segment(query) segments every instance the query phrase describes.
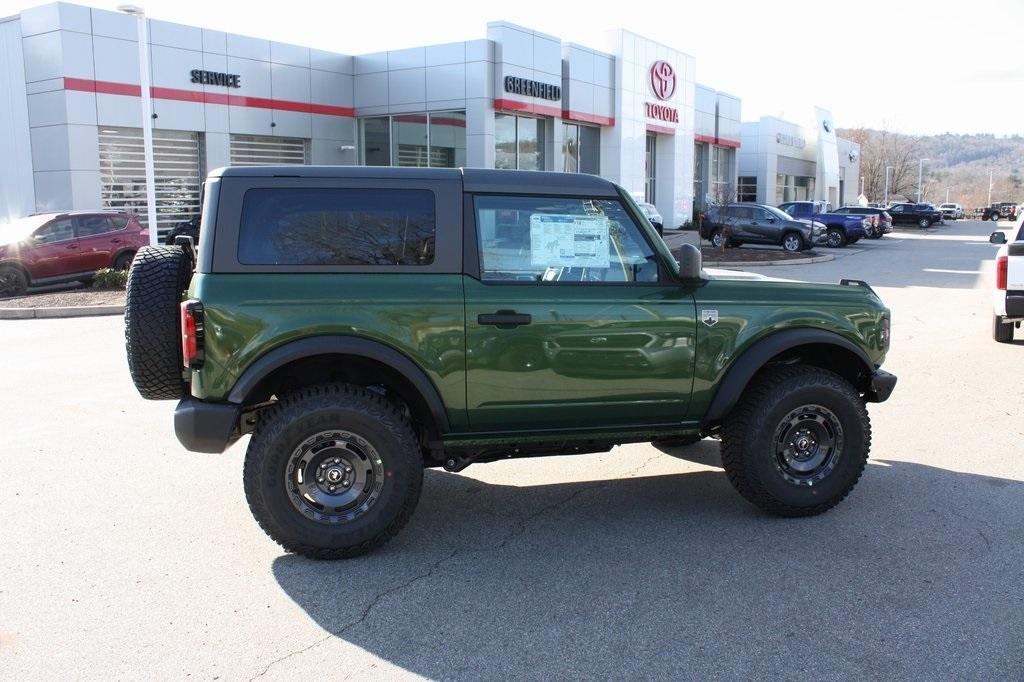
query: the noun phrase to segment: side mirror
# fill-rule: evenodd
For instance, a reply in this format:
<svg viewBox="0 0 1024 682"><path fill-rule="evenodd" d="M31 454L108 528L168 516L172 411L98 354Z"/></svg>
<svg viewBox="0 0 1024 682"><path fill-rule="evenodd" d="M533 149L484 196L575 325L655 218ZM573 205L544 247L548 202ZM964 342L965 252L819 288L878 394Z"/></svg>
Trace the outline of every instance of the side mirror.
<svg viewBox="0 0 1024 682"><path fill-rule="evenodd" d="M1007 243L1007 239L1005 234L1000 231L996 231L990 234L989 243L999 245Z"/></svg>
<svg viewBox="0 0 1024 682"><path fill-rule="evenodd" d="M697 247L691 244L685 244L680 248L679 255L679 275L681 279L688 281L698 280L702 278L703 270L701 252Z"/></svg>

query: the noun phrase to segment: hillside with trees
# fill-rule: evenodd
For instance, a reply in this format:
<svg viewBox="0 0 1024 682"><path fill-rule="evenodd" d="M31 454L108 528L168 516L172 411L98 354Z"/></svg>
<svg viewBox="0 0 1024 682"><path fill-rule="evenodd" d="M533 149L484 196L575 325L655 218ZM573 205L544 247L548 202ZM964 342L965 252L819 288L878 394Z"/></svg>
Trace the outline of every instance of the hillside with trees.
<svg viewBox="0 0 1024 682"><path fill-rule="evenodd" d="M889 167L889 197L904 197L915 201L917 197L919 159L925 158L922 186L922 200L938 204L945 201L947 187L950 201L961 203L967 209L984 206L988 203L990 170L992 175L992 201L1014 201L1024 203L1024 135L1007 136L946 134L927 136L913 136L882 130L860 128L839 130L839 136L861 144L861 174L864 178L865 192L870 201L883 201L886 167Z"/></svg>

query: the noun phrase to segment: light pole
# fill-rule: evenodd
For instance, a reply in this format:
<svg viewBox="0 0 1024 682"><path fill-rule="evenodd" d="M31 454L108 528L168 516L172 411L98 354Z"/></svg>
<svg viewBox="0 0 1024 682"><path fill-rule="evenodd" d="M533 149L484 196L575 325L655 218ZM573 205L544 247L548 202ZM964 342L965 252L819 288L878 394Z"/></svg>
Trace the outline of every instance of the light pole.
<svg viewBox="0 0 1024 682"><path fill-rule="evenodd" d="M865 185L865 178L864 176L860 176L860 189L859 194L864 196L864 192L866 188Z"/></svg>
<svg viewBox="0 0 1024 682"><path fill-rule="evenodd" d="M924 158L920 158L919 161L919 169L918 188L917 203L920 203L922 199L922 191L923 169L923 163L926 161L930 161L930 159Z"/></svg>
<svg viewBox="0 0 1024 682"><path fill-rule="evenodd" d="M895 166L886 166L885 171L884 191L883 208L887 208L888 206L889 175L889 170L895 170Z"/></svg>
<svg viewBox="0 0 1024 682"><path fill-rule="evenodd" d="M144 161L146 188L147 227L151 246L158 244L154 160L152 129L152 107L147 27L144 8L133 5L120 5L117 10L137 17L137 34L139 50L140 80L142 111L142 123L144 150Z"/></svg>
<svg viewBox="0 0 1024 682"><path fill-rule="evenodd" d="M948 187L947 186L946 191L945 203L949 203L949 197L950 189L952 189Z"/></svg>
<svg viewBox="0 0 1024 682"><path fill-rule="evenodd" d="M991 198L992 194L993 182L993 171L994 170L990 169L990 178L988 188L988 200L987 205L989 208L992 204Z"/></svg>

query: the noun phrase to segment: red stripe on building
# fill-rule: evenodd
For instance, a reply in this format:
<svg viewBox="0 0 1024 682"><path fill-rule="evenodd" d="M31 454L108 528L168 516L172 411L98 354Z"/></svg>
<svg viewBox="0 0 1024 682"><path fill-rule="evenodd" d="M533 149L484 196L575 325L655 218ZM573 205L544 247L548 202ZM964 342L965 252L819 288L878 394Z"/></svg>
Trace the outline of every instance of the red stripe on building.
<svg viewBox="0 0 1024 682"><path fill-rule="evenodd" d="M562 113L560 108L543 105L503 99L495 99L493 105L496 110L522 112L551 117L560 117Z"/></svg>
<svg viewBox="0 0 1024 682"><path fill-rule="evenodd" d="M723 146L734 148L740 148L741 145L740 142L726 139L722 138L717 138L717 144Z"/></svg>
<svg viewBox="0 0 1024 682"><path fill-rule="evenodd" d="M647 123L646 128L647 132L660 134L675 135L677 130L674 128Z"/></svg>
<svg viewBox="0 0 1024 682"><path fill-rule="evenodd" d="M714 144L721 146L733 148L738 148L741 146L740 142L727 139L697 134L696 133L694 137L696 142Z"/></svg>
<svg viewBox="0 0 1024 682"><path fill-rule="evenodd" d="M615 122L614 118L567 110L562 110L562 119L586 123L595 124L603 126L614 126Z"/></svg>
<svg viewBox="0 0 1024 682"><path fill-rule="evenodd" d="M715 143L716 138L712 136L708 136L699 134L695 134L695 141L697 142L713 144Z"/></svg>
<svg viewBox="0 0 1024 682"><path fill-rule="evenodd" d="M232 95L223 93L209 92L152 86L150 90L152 98L156 99L257 108L346 117L354 117L354 108L293 101ZM64 88L70 90L139 97L142 88L138 85L64 77Z"/></svg>

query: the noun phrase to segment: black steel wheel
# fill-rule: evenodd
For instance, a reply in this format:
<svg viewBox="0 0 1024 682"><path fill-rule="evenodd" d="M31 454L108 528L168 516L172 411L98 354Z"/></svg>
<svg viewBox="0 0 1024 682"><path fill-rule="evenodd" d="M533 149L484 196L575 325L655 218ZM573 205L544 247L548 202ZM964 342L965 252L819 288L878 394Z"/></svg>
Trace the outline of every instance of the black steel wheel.
<svg viewBox="0 0 1024 682"><path fill-rule="evenodd" d="M350 384L329 384L301 389L287 394L261 414L245 455L244 486L250 509L262 529L285 550L317 559L349 558L372 551L390 540L407 523L418 501L422 484L423 456L410 422L395 406L378 393Z"/></svg>
<svg viewBox="0 0 1024 682"><path fill-rule="evenodd" d="M24 293L28 287L28 279L25 273L20 267L13 265L0 266L0 297L7 297L18 296Z"/></svg>
<svg viewBox="0 0 1024 682"><path fill-rule="evenodd" d="M767 512L783 516L807 516L821 513L833 507L846 497L858 481L865 467L870 447L871 429L865 405L857 391L843 378L829 371L815 367L797 365L765 369L745 390L743 397L722 425L722 462L731 483L743 497Z"/></svg>

